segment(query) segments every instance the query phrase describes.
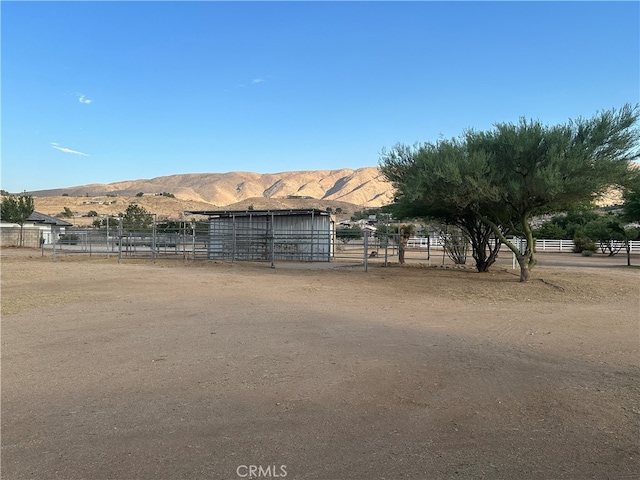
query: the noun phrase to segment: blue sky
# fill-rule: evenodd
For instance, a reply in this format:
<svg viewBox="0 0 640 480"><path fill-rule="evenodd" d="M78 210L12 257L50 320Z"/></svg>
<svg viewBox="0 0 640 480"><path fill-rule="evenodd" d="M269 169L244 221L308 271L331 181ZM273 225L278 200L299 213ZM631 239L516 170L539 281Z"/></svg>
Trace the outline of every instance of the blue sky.
<svg viewBox="0 0 640 480"><path fill-rule="evenodd" d="M13 2L1 1L2 189L16 192L148 178L172 174L253 171L261 173L376 166L382 148L456 136L468 128L489 129L497 122L516 122L522 116L553 124L640 102L640 3L636 2L40 2Z"/></svg>

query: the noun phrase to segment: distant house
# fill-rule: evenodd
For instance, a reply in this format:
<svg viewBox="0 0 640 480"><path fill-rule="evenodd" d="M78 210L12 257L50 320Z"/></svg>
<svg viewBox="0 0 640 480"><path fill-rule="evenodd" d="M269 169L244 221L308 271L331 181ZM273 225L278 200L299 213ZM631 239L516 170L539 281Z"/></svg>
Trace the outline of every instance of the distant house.
<svg viewBox="0 0 640 480"><path fill-rule="evenodd" d="M60 235L65 233L66 228L74 225L61 219L34 211L28 218L23 227L23 246L36 248L40 246L42 241L45 244L52 244L55 238L56 242ZM17 246L19 242L20 228L19 224L0 221L0 245L5 246Z"/></svg>
<svg viewBox="0 0 640 480"><path fill-rule="evenodd" d="M356 222L348 220L346 220L338 223L338 227L341 228L351 228L355 225L359 225Z"/></svg>
<svg viewBox="0 0 640 480"><path fill-rule="evenodd" d="M357 221L358 225L362 228L364 229L366 227L370 226L375 228L376 223L377 225L377 220L373 220L370 218L368 219L361 219Z"/></svg>

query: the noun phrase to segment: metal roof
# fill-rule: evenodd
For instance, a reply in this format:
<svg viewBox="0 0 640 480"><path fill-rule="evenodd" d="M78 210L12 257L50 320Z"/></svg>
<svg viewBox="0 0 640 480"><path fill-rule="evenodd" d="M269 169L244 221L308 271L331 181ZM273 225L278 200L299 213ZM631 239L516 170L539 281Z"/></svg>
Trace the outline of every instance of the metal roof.
<svg viewBox="0 0 640 480"><path fill-rule="evenodd" d="M272 209L268 210L215 210L193 211L185 211L184 214L192 214L203 215L211 217L237 217L242 216L246 217L251 216L286 216L309 215L321 215L330 216L328 212L318 209Z"/></svg>
<svg viewBox="0 0 640 480"><path fill-rule="evenodd" d="M73 226L73 224L57 218L52 216L46 215L35 211L28 217L27 221L37 223L48 224L58 226Z"/></svg>

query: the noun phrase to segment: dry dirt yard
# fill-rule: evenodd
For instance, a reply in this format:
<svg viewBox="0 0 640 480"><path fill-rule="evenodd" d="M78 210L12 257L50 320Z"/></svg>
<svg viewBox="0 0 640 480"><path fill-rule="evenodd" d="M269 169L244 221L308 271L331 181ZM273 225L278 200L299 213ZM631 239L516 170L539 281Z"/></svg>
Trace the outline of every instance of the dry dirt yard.
<svg viewBox="0 0 640 480"><path fill-rule="evenodd" d="M270 478L334 480L451 479L635 479L640 467L639 436L640 269L620 267L537 267L531 284L519 284L515 274L502 268L488 274L413 266L360 268L241 264L125 261L60 255L55 262L36 251L6 249L2 252L2 479L217 479Z"/></svg>

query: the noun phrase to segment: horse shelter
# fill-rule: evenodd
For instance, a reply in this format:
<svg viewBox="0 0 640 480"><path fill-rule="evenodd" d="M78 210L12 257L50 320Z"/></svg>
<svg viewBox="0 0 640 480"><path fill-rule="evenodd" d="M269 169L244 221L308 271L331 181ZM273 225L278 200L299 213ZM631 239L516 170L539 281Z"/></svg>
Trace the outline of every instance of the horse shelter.
<svg viewBox="0 0 640 480"><path fill-rule="evenodd" d="M190 211L186 214L207 216L209 223L209 233L207 253L210 260L250 261L269 261L273 265L275 261L328 262L332 259L335 234L335 221L328 212L317 209L277 209L275 210L232 210Z"/></svg>

